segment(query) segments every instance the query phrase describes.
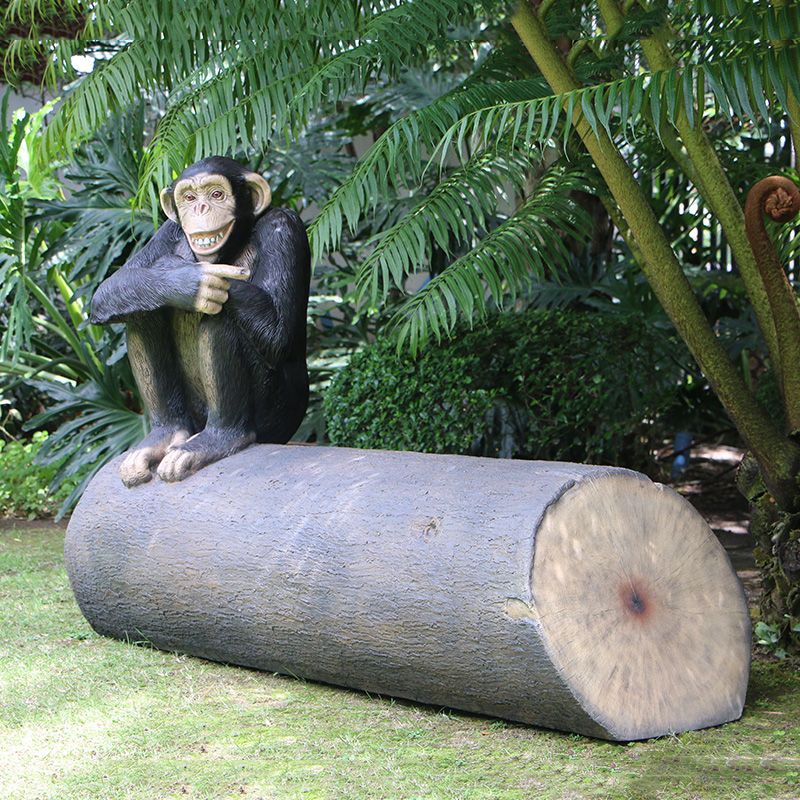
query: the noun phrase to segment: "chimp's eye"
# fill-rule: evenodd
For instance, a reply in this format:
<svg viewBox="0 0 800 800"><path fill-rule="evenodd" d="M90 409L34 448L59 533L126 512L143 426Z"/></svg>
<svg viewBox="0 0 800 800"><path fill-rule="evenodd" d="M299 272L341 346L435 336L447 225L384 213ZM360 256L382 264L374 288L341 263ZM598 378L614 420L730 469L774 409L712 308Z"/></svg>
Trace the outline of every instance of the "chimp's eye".
<svg viewBox="0 0 800 800"><path fill-rule="evenodd" d="M216 200L220 200L224 197L224 193L221 190L217 189L218 190L214 190L211 194L211 197Z"/></svg>
<svg viewBox="0 0 800 800"><path fill-rule="evenodd" d="M196 199L196 195L192 193L188 193L184 194L183 199L188 202L192 202Z"/></svg>

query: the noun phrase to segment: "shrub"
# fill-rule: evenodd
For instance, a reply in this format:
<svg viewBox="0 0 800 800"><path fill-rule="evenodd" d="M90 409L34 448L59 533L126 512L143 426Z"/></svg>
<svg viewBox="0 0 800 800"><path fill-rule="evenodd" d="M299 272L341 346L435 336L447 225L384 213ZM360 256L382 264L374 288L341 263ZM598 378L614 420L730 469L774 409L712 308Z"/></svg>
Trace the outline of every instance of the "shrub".
<svg viewBox="0 0 800 800"><path fill-rule="evenodd" d="M460 453L468 450L499 395L498 389L480 385L481 360L477 355L451 347L431 348L419 359L397 355L394 342L382 339L357 353L333 381L326 394L324 404L328 434L334 444L372 449L416 450L425 452Z"/></svg>
<svg viewBox="0 0 800 800"><path fill-rule="evenodd" d="M517 314L499 314L472 330L461 329L450 342L431 347L417 357L397 353L392 341L379 340L358 353L334 380L324 400L329 434L333 444L357 447L509 456L647 467L652 446L662 435L653 421L672 400L679 375L664 355L666 342L649 333L638 318L621 318L589 313L533 310Z"/></svg>
<svg viewBox="0 0 800 800"><path fill-rule="evenodd" d="M48 487L59 465L55 464L43 466L36 463L35 457L48 435L42 431L34 433L32 439L27 441L8 441L0 440L0 474L3 478L0 482L0 517L26 517L30 519L47 516L52 516L77 483L75 479L64 483L53 493Z"/></svg>

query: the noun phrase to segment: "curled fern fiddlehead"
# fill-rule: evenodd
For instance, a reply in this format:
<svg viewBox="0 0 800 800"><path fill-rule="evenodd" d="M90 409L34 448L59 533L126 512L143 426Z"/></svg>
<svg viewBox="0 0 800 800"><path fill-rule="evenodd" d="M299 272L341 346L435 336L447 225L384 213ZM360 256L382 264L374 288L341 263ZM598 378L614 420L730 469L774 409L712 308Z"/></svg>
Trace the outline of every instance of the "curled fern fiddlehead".
<svg viewBox="0 0 800 800"><path fill-rule="evenodd" d="M766 216L779 223L787 222L794 218L800 210L800 191L792 181L782 176L773 176L760 180L748 193L745 209L745 221L747 233L765 287L772 312L778 345L778 363L773 366L780 378L790 433L800 431L800 312L794 290L784 270L775 247L766 229L764 218Z"/></svg>

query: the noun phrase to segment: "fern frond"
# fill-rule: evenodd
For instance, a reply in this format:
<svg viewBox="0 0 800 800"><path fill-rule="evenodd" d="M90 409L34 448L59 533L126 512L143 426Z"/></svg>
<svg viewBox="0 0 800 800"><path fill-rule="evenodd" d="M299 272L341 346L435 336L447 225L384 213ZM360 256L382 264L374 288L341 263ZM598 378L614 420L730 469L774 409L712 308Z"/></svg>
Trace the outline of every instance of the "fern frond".
<svg viewBox="0 0 800 800"><path fill-rule="evenodd" d="M160 123L142 166L138 203L142 202L144 194L149 192L155 198L154 185L165 186L189 161L197 160L207 154L228 152L240 141L246 150L253 143L269 141L284 125L288 114L288 100L313 70L313 66L282 72L281 65L270 66L258 53L224 71L207 83L186 94L170 107Z"/></svg>
<svg viewBox="0 0 800 800"><path fill-rule="evenodd" d="M146 59L142 57L148 49L146 45L138 43L121 44L120 50L111 59L97 63L93 71L84 77L75 90L67 94L53 119L45 129L40 155L44 159L51 159L64 148L72 149L86 139L90 133L100 128L106 121L111 111L129 106L139 97L141 92L153 84L153 78L147 71Z"/></svg>
<svg viewBox="0 0 800 800"><path fill-rule="evenodd" d="M163 39L166 45L182 44L195 51L201 60L207 55L218 50L220 43L228 50L241 41L257 41L264 32L277 37L295 33L310 22L320 23L320 30L350 30L359 18L378 9L380 4L372 2L353 3L349 0L286 0L280 3L266 3L261 0L218 0L211 4L200 0L104 0L93 4L93 12L86 29L88 36L103 39L111 31L118 34L123 32L132 39ZM171 54L165 49L165 55L173 58L181 54ZM271 40L260 39L265 46Z"/></svg>
<svg viewBox="0 0 800 800"><path fill-rule="evenodd" d="M55 12L63 16L82 16L87 9L87 0L7 0L5 11L0 15L0 19L3 23L27 26L34 26L44 18L49 20Z"/></svg>
<svg viewBox="0 0 800 800"><path fill-rule="evenodd" d="M563 237L587 238L591 229L591 222L585 212L571 199L569 192L584 187L580 174L554 166L543 176L531 198L518 209L515 214L480 240L472 250L452 263L401 306L391 323L398 336L398 350L406 345L414 352L433 334L437 340L451 333L460 314L470 320L485 316L490 301L498 306L503 306L507 298L513 299L531 280L567 267L569 256Z"/></svg>
<svg viewBox="0 0 800 800"><path fill-rule="evenodd" d="M323 207L309 228L314 262L318 261L324 251L338 248L345 221L352 232L363 214L373 207L389 188L418 184L421 179L425 152L431 152L452 124L472 111L499 103L541 97L550 91L542 78L459 87L425 107L402 118L389 127L361 159L350 176L334 193Z"/></svg>
<svg viewBox="0 0 800 800"><path fill-rule="evenodd" d="M86 2L79 0L8 0L0 14L0 81L14 85L19 82L36 80L54 90L57 76L72 78L75 74L70 56L84 48L88 43L75 38L83 28L88 11Z"/></svg>
<svg viewBox="0 0 800 800"><path fill-rule="evenodd" d="M441 46L448 30L454 26L474 20L479 4L468 0L416 0L412 3L400 3L368 19L358 39L348 48L328 59L292 100L293 112L301 124L319 105L324 99L338 98L354 88L363 88L368 79L383 75L394 76L401 70L426 59L430 50Z"/></svg>
<svg viewBox="0 0 800 800"><path fill-rule="evenodd" d="M44 157L71 150L100 127L112 111L122 109L148 91L166 92L168 115L164 128L159 128L144 180L163 175L193 155L230 152L268 138L288 125L297 132L322 103L335 101L380 74L395 75L417 62L426 61L436 47L447 49L452 25L474 20L479 7L488 9L493 3L456 0L378 1L354 3L347 0L291 0L278 4L252 0L221 0L210 5L199 0L176 3L172 0L107 0L93 6L81 39L112 39L120 49L109 58L98 61L95 69L66 96L44 143ZM197 134L190 133L192 118L200 124Z"/></svg>
<svg viewBox="0 0 800 800"><path fill-rule="evenodd" d="M143 0L108 0L98 4L79 40L85 42L97 37L114 45L112 57L98 59L93 71L74 87L59 109L44 145L48 156L65 149L70 150L90 136L113 111L123 109L147 91L163 90L180 98L187 82L195 84L214 79L217 73L244 56L256 54L265 65L276 63L279 70L303 57L312 65L316 53L333 53L340 36L353 36L358 28L353 4L340 0L325 2L273 4L246 0L223 0L210 6L197 0L189 0L178 4L165 0L154 3ZM328 31L325 24L334 26L331 34L319 35L316 30Z"/></svg>
<svg viewBox="0 0 800 800"><path fill-rule="evenodd" d="M782 7L772 3L771 0L726 0L680 0L672 6L672 12L675 16L700 17L716 25L724 25L733 22L743 25L750 25L752 20L760 20L773 14L778 15L791 8L789 3ZM793 33L798 33L796 28Z"/></svg>
<svg viewBox="0 0 800 800"><path fill-rule="evenodd" d="M770 116L769 107L777 102L785 109L789 90L800 96L800 50L788 47L777 51L761 49L751 52L745 68L740 58L639 75L586 87L566 94L509 102L503 101L471 111L451 125L437 145L440 163L444 164L452 152L463 158L464 151L482 148L499 138L508 137L514 146L541 146L551 143L554 132L560 125L565 142L573 127L576 112L587 121L597 136L602 129L609 137L624 136L644 118L659 132L664 124L674 124L678 113L683 110L689 119L699 125L704 110L705 86L709 86L719 110L728 116L757 123Z"/></svg>
<svg viewBox="0 0 800 800"><path fill-rule="evenodd" d="M521 189L530 168L530 157L516 152L499 152L493 149L477 154L459 169L453 171L393 226L373 239L374 248L359 268L357 282L360 294L369 296L372 307L384 299L392 287L403 289L405 278L413 272L429 268L433 242L448 255L457 247L468 243L476 231L488 229L487 218L496 211L498 200L504 196L507 186Z"/></svg>

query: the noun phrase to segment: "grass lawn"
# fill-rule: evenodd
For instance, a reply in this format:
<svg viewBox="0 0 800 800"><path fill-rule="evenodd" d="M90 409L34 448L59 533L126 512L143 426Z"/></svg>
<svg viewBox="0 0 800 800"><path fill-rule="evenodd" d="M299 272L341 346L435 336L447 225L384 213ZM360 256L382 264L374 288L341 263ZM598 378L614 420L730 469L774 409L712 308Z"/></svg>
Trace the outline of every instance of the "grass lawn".
<svg viewBox="0 0 800 800"><path fill-rule="evenodd" d="M765 798L800 798L800 672L786 664L755 661L743 720L720 728L624 746L485 718L212 663L101 638L90 629L74 602L63 566L61 529L49 528L0 529L0 799L5 800L58 800L202 798L289 799L385 798L392 800L558 798Z"/></svg>

